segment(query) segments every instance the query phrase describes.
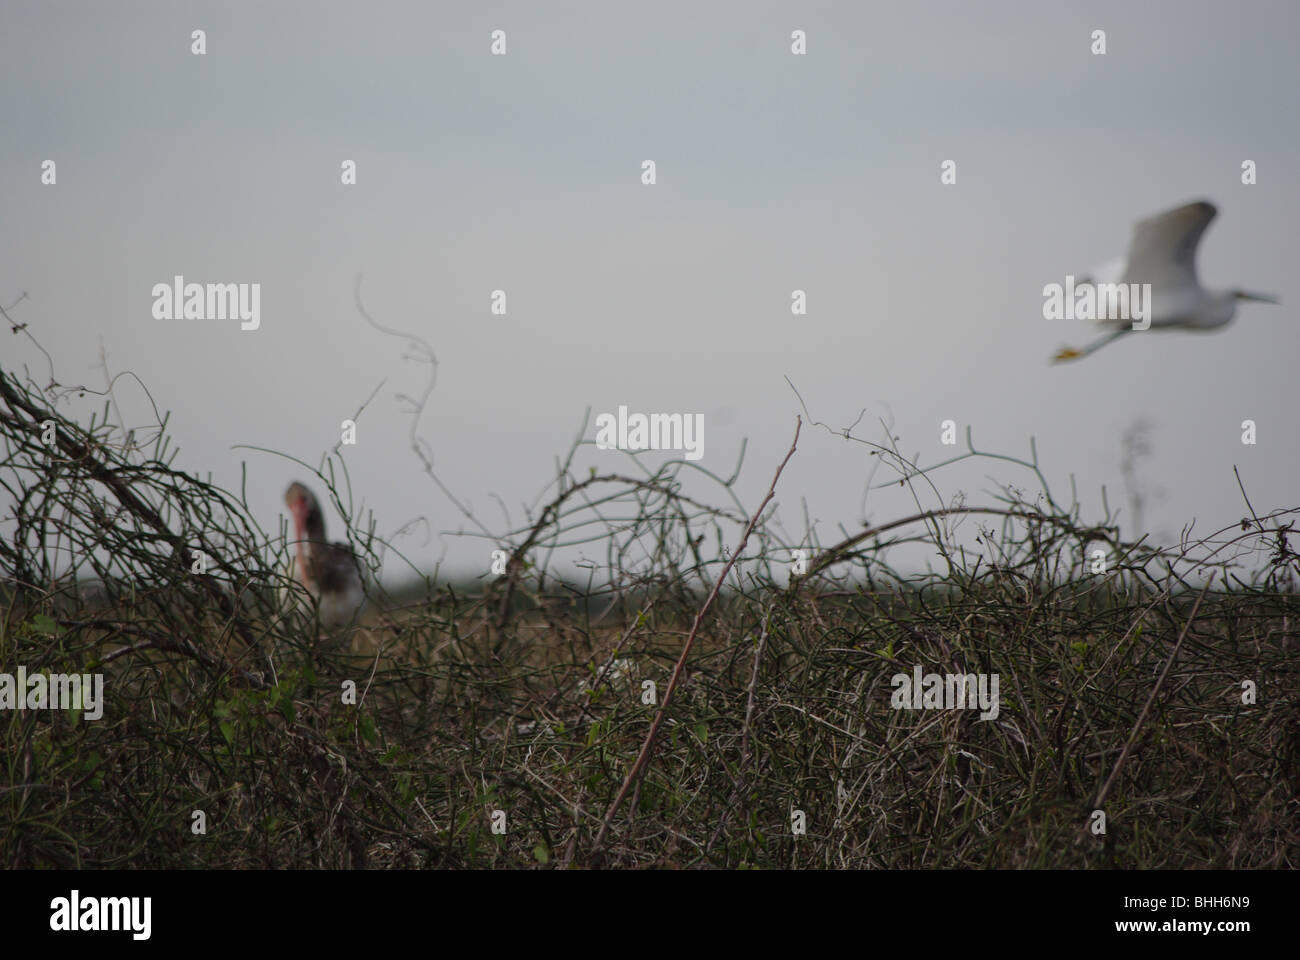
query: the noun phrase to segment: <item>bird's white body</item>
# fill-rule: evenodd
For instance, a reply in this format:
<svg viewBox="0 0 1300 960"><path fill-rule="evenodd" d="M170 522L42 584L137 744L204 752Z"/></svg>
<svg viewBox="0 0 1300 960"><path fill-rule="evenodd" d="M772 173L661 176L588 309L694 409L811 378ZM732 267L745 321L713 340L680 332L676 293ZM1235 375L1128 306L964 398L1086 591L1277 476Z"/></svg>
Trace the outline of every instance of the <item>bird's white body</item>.
<svg viewBox="0 0 1300 960"><path fill-rule="evenodd" d="M1195 266L1196 251L1202 236L1218 211L1205 200L1181 206L1136 224L1127 257L1107 264L1079 281L1097 284L1149 285L1149 330L1181 330L1206 331L1219 329L1231 323L1240 300L1278 303L1276 298L1233 289L1208 290L1200 285ZM1080 358L1132 331L1132 318L1106 316L1099 321L1111 332L1081 350L1063 349L1054 358L1059 361Z"/></svg>
<svg viewBox="0 0 1300 960"><path fill-rule="evenodd" d="M364 593L360 578L349 578L342 591L320 593L304 582L298 567L297 558L292 557L286 567L286 576L291 582L282 588L283 608L294 606L310 618L313 614L313 609L318 607L319 621L322 627L332 630L347 626L353 622L364 602Z"/></svg>
<svg viewBox="0 0 1300 960"><path fill-rule="evenodd" d="M1210 291L1198 287L1168 290L1152 290L1150 330L1184 329L1205 331L1218 329L1229 324L1235 315L1237 307L1237 299L1233 291ZM1099 321L1105 325L1116 327L1130 326L1132 320L1127 318L1107 318Z"/></svg>

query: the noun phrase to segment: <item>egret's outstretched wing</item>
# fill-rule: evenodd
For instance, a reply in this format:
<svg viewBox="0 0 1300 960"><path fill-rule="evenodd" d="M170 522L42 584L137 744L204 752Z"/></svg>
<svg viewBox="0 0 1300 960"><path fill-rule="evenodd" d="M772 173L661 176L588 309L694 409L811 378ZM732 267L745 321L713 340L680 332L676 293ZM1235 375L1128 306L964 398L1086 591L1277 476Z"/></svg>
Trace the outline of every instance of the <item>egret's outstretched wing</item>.
<svg viewBox="0 0 1300 960"><path fill-rule="evenodd" d="M1136 225L1131 243L1123 283L1150 283L1154 289L1171 290L1198 286L1195 264L1196 251L1203 233L1216 215L1216 208L1209 202L1201 201L1185 205L1140 222Z"/></svg>

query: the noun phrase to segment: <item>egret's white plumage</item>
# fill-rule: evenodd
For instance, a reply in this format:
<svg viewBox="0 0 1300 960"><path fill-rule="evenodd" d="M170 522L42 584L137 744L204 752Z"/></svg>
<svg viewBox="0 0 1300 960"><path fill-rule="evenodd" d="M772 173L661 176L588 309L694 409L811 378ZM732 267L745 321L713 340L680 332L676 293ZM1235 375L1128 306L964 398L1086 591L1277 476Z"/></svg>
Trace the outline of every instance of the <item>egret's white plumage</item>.
<svg viewBox="0 0 1300 960"><path fill-rule="evenodd" d="M1194 330L1213 330L1227 325L1235 314L1237 302L1242 300L1278 303L1278 298L1234 289L1210 291L1201 286L1197 276L1195 257L1200 240L1218 211L1210 202L1199 201L1184 205L1139 222L1135 227L1126 260L1113 262L1078 281L1097 283L1151 284L1150 329L1155 330L1179 329ZM1106 317L1099 322L1113 329L1082 349L1064 348L1055 355L1055 361L1078 359L1132 331L1131 318Z"/></svg>

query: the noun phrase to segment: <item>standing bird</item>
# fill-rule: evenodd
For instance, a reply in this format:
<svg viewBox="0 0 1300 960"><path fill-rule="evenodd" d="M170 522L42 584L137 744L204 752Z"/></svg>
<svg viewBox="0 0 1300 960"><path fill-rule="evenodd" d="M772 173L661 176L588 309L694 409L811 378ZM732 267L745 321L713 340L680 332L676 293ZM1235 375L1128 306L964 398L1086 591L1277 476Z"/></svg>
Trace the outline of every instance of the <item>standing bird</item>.
<svg viewBox="0 0 1300 960"><path fill-rule="evenodd" d="M1098 272L1098 276L1080 278L1079 283L1151 284L1150 329L1212 330L1226 326L1233 318L1238 300L1279 303L1277 297L1249 293L1236 289L1210 291L1201 286L1196 275L1195 256L1201 237L1218 212L1210 202L1200 201L1187 204L1139 222L1135 227L1126 261L1115 262ZM1131 319L1106 318L1100 322L1112 330L1081 349L1064 348L1053 357L1056 362L1081 358L1132 331Z"/></svg>
<svg viewBox="0 0 1300 960"><path fill-rule="evenodd" d="M359 565L351 549L345 543L327 543L322 509L315 496L302 483L294 482L287 488L284 499L294 519L296 542L296 557L290 562L289 574L291 579L301 584L319 607L319 618L322 626L332 629L348 625L353 621L364 599Z"/></svg>

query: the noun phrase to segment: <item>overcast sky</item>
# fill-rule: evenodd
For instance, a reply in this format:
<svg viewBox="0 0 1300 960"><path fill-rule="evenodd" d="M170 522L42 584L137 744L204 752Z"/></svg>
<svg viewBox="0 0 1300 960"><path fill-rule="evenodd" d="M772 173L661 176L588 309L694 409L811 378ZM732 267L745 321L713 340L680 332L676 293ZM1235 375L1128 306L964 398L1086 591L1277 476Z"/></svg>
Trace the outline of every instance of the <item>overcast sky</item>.
<svg viewBox="0 0 1300 960"><path fill-rule="evenodd" d="M486 562L484 546L451 536L463 523L408 450L405 394L420 391L426 371L357 315L352 294L358 272L374 319L427 339L441 361L437 386L420 427L443 481L500 530L495 494L517 511L547 481L587 410L703 413L705 467L729 475L744 437L750 442L740 496L755 507L789 444L799 406L787 376L819 419L878 438L877 419L892 417L902 449L928 463L945 457L939 423L951 418L984 449L1026 456L1032 434L1049 480L1066 496L1074 474L1087 517L1098 517L1102 483L1122 506L1121 435L1139 417L1151 422L1146 525L1168 538L1193 519L1204 532L1243 516L1235 463L1258 510L1300 505L1296 385L1300 171L1300 6L1293 2L669 3L76 3L0 1L0 301L30 294L17 313L54 356L60 380L98 386L101 342L113 370L134 370L171 417L181 465L235 485L247 459L255 511L274 530L284 488L302 469L236 444L276 448L313 463L339 439L339 427L386 378L346 451L355 489L385 534L426 515L435 535L403 542L415 557L477 574ZM1283 306L1245 304L1232 326L1214 335L1133 335L1072 366L1048 365L1055 349L1092 338L1088 323L1044 320L1042 287L1124 253L1134 220L1200 197L1220 207L1198 258L1203 283L1281 295ZM786 528L801 528L803 504L827 541L862 522L867 448L808 429L778 491ZM261 328L243 332L236 321L154 319L152 288L180 273L190 282L261 283ZM1029 483L1009 465L940 473L940 492L980 500L993 479ZM864 512L879 523L915 509L904 491L878 491ZM149 419L141 393L123 381L117 398L133 424ZM2 348L7 369L40 357L6 334ZM622 469L623 454L586 448L578 464ZM792 290L807 290L808 315L791 316ZM1242 446L1242 420L1258 422L1258 444ZM508 294L506 317L489 313L494 289ZM791 55L794 29L807 31L807 55ZM357 185L339 182L344 160L357 162ZM507 55L490 55L495 29L506 31ZM192 30L206 31L206 55L191 54ZM1241 184L1242 161L1256 162L1258 184ZM43 161L57 162L57 184L41 184ZM957 183L940 183L943 161L956 162ZM657 184L640 182L646 159L657 163ZM1097 29L1106 31L1106 55L1090 52Z"/></svg>

